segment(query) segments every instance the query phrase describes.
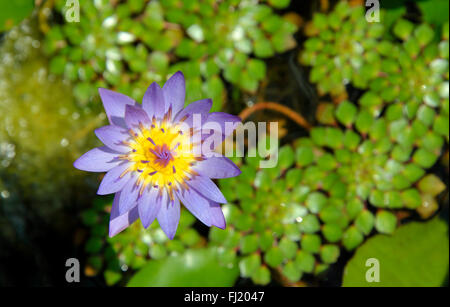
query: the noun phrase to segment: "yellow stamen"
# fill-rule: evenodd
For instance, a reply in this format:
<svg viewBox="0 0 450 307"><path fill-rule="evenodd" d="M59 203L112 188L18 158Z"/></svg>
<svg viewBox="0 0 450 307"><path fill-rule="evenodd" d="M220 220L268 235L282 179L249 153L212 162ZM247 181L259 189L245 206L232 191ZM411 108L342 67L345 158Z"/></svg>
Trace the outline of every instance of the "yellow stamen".
<svg viewBox="0 0 450 307"><path fill-rule="evenodd" d="M162 121L158 121L153 116L151 126L147 127L140 122L138 133L130 128L128 132L131 136L131 140L122 142L132 149L130 153L119 156L119 159L127 160L135 163L120 176L123 177L128 171L136 171L140 173L135 185L140 186L139 196L143 194L147 186L158 186L161 196L163 190L167 190L170 199L173 200L174 195L172 191L178 191L179 188L188 188L185 181L192 177L199 174L191 169L192 165L204 158L194 156L192 145L189 138L189 134L180 134L178 125L169 123L172 116L172 110L170 107ZM193 128L190 133L194 133Z"/></svg>

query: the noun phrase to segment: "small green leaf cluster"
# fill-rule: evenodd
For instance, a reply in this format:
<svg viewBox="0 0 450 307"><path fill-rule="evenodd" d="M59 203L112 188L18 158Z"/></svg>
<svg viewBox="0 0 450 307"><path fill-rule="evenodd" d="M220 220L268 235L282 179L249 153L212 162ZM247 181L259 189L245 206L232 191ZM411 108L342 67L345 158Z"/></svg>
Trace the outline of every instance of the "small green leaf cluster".
<svg viewBox="0 0 450 307"><path fill-rule="evenodd" d="M334 96L346 95L346 86L350 84L359 89L367 90L360 102L360 106L369 110L374 116L378 116L387 104L397 102L392 108L401 109L407 114L409 121L419 116L432 123L439 134L445 135L448 130L449 71L448 54L448 22L443 26L442 31L434 29L426 23L416 25L406 19L400 19L389 29L382 23L368 23L364 16L364 9L360 6L352 7L346 2L340 2L330 14L315 14L309 32L312 37L305 42L304 49L300 54L300 63L311 67L310 81L317 84L319 94L323 95L328 93ZM439 107L443 113L435 118L436 111Z"/></svg>
<svg viewBox="0 0 450 307"><path fill-rule="evenodd" d="M317 188L319 177L327 175L324 170L312 164L317 158L317 154L311 148L298 145L295 149L290 146L284 146L279 150L278 163L275 168L259 168L261 157L247 157L241 163L242 175L236 178L220 180L220 187L230 203L223 207L228 224L226 230L210 229L210 244L217 246L220 253L219 259L225 266L238 261L241 275L250 279L256 284L265 285L272 281L274 274L291 283L297 282L306 274L320 275L331 264L336 262L340 253L340 241L349 222L344 217L343 209L341 205L345 187L330 178L327 182L327 187L323 191ZM332 190L333 195L326 194L328 190Z"/></svg>
<svg viewBox="0 0 450 307"><path fill-rule="evenodd" d="M312 83L316 83L319 94L323 95L329 93L336 97L346 92L346 85L351 83L357 87L364 88L376 77L381 65L380 55L377 49L382 39L385 29L383 23L368 23L364 17L365 11L363 6L350 7L346 1L340 1L330 14L315 13L308 33L311 37L304 44L304 49L300 55L299 59L302 64L312 67L309 78Z"/></svg>
<svg viewBox="0 0 450 307"><path fill-rule="evenodd" d="M80 22L54 24L46 34L45 43L45 50L52 58L50 64L51 72L62 75L69 80L75 82L75 95L81 101L86 103L92 100L98 87L114 88L139 100L149 83L154 81L163 83L169 75L178 70L183 71L187 80L187 101L193 101L207 97L211 97L215 103L213 109L218 111L226 99L225 80L245 91L255 92L266 73L266 65L263 59L285 51L295 46L295 41L292 36L297 27L274 12L270 5L276 8L285 8L290 1L266 1L268 5L247 0L229 0L218 2L211 0L185 0L149 1L141 0L109 2L111 1L88 1L80 6ZM57 0L56 11L65 13L65 1Z"/></svg>
<svg viewBox="0 0 450 307"><path fill-rule="evenodd" d="M392 31L401 42L394 44L388 41L381 43L378 49L383 58L379 73L380 77L373 80L369 85L368 90L360 100L360 105L376 116L386 109L386 118L398 118L402 117L410 123L409 130L416 129L416 138L426 137L427 141L431 138L436 140L442 136L448 140L449 122L449 62L448 58L449 50L448 31L449 27L448 22L442 27L442 32L433 30L431 26L424 23L417 26L406 20L400 19L393 27ZM402 116L398 112L402 112L407 116Z"/></svg>

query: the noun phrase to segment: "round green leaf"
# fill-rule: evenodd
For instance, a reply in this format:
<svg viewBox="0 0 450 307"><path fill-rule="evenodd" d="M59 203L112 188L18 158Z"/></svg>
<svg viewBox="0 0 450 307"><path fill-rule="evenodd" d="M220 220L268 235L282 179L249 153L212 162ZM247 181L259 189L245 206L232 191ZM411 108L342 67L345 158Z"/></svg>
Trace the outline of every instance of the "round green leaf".
<svg viewBox="0 0 450 307"><path fill-rule="evenodd" d="M127 286L133 287L152 286L152 287L171 286L191 287L202 286L232 286L239 275L239 270L236 264L232 268L220 266L215 249L207 249L189 250L182 255L174 256L161 260L154 260L150 261L140 270L133 276Z"/></svg>
<svg viewBox="0 0 450 307"><path fill-rule="evenodd" d="M346 266L343 279L343 286L354 286L389 287L410 286L415 287L432 286L436 287L442 286L448 272L449 262L449 250L448 227L444 221L436 218L428 222L414 222L401 227L391 236L377 235L370 239L358 249L356 253ZM379 282L368 282L366 275L373 276L368 270L376 268L373 263L368 262L369 259L377 261L380 275Z"/></svg>

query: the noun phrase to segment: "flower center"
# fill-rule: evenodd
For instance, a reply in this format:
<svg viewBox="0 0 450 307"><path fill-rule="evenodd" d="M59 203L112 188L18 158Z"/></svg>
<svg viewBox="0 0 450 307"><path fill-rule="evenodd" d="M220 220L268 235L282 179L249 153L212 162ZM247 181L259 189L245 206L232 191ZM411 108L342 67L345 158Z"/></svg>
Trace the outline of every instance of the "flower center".
<svg viewBox="0 0 450 307"><path fill-rule="evenodd" d="M162 146L158 145L153 149L150 149L150 152L155 156L154 163L158 164L163 167L165 168L168 164L170 162L174 160L172 153L172 151L168 148L167 144L163 144Z"/></svg>
<svg viewBox="0 0 450 307"><path fill-rule="evenodd" d="M191 168L195 162L201 160L201 158L196 158L192 150L193 146L189 143L190 139L189 135L183 134L177 124L170 124L164 121L159 123L154 119L152 124L149 128L141 124L138 130L128 130L131 137L126 143L132 150L127 154L123 155L122 159L134 162L128 171L134 171L138 173L137 186L142 183L142 189L148 186L154 186L160 188L167 188L170 194L172 189L176 189L180 187L186 187L185 181L192 176L196 174Z"/></svg>

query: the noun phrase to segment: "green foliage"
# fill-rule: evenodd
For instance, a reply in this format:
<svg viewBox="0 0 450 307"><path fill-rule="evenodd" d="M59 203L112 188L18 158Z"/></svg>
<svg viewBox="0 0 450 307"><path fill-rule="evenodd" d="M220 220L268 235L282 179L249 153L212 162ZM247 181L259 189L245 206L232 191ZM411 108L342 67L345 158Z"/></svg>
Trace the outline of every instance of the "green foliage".
<svg viewBox="0 0 450 307"><path fill-rule="evenodd" d="M422 12L423 20L431 24L440 26L448 22L448 15L441 13L449 11L449 2L444 0L431 1L427 1L418 1L417 4L421 11Z"/></svg>
<svg viewBox="0 0 450 307"><path fill-rule="evenodd" d="M415 287L428 286L442 286L448 272L449 241L448 236L448 225L437 217L425 223L414 222L398 228L392 236L376 235L361 246L347 265L344 272L343 286L396 286L411 286ZM380 278L379 282L367 282L366 273L371 269L371 265L366 265L366 261L372 258L378 259Z"/></svg>
<svg viewBox="0 0 450 307"><path fill-rule="evenodd" d="M449 84L448 67L448 21L443 27L442 31L434 29L425 23L417 25L401 18L390 28L361 21L362 31L358 27L358 22L364 19L359 7L352 8L342 1L336 6L334 11L328 15L316 14L313 20L311 34L314 36L305 42L305 48L300 57L301 62L312 66L311 77L313 77L316 69L320 70L327 66L330 73L336 70L343 71L334 65L341 62L341 57L353 56L344 48L328 49L329 40L317 31L325 31L329 28L335 28L336 43L344 43L350 46L358 45L363 59L358 67L353 67L354 72L363 72L367 66L377 72L373 75L368 74L363 83L361 78L340 77L338 81L343 85L349 83L366 91L355 104L346 100L328 111L325 119L322 111L318 117L321 123L328 124L340 123L346 127L343 131L345 136L343 142L336 142L336 137L327 139L327 133L339 134L334 127L316 127L311 132L312 140L318 145L332 151L340 164L338 171L342 178L353 178L354 183L348 183L350 195L354 195L379 208L398 209L404 207L421 210L421 205L430 193L413 186L437 160L445 143L449 139L448 126L448 88ZM376 223L383 231L392 231L396 223L383 213ZM312 82L318 82L318 90L323 94L330 91L321 91L322 83L331 82L333 75L325 74ZM435 176L432 181L438 192L433 197L443 190L443 183ZM329 92L333 95L345 94L345 88L332 86L328 89L342 89L337 92ZM401 42L386 38L386 32L392 32ZM353 22L356 30L348 32L346 25ZM344 148L335 148L338 143L344 144ZM326 59L334 63L328 65Z"/></svg>
<svg viewBox="0 0 450 307"><path fill-rule="evenodd" d="M136 273L127 285L130 287L165 287L169 286L188 287L206 286L213 287L228 287L234 284L239 274L239 271L236 264L232 266L221 266L217 261L217 250L213 249L190 249L182 254L160 260L150 261Z"/></svg>
<svg viewBox="0 0 450 307"><path fill-rule="evenodd" d="M230 203L223 207L228 226L225 230L211 228L207 242L192 227L192 217L184 210L186 225L181 225L173 242L166 240L156 223L144 231L138 223L100 247L99 240L91 239L86 246L92 254L92 266L101 262L110 267L98 252L109 246L113 259L118 259L104 276L117 283L118 268L140 269L147 263L165 263L189 249L207 247L217 251L217 262L220 266L237 268L240 276L260 285L266 285L278 276L283 283L295 283L306 276L320 278L339 258L343 250L352 251L361 246L366 238L376 233L395 236L403 230L398 230L400 211L413 210L426 219L438 208L436 199L446 186L437 176L428 173L438 160L449 139L448 84L448 23L443 30L401 19L391 24L367 23L362 7L351 7L345 2L339 2L330 14L315 14L300 59L301 63L311 66L310 81L317 84L319 94L330 94L338 103L325 105L320 111L319 124L310 130L310 134L280 148L277 167L269 169L259 168L260 156L235 159L242 171L240 177L220 180L220 188ZM175 69L182 69L188 80L188 88L200 98L206 95L195 89L221 84L222 78L244 90L255 91L267 70L261 59L286 49L276 45L283 40L279 31L289 25L266 5L242 6L229 15L220 4L216 7L204 6L204 2L192 2L192 6L177 6L175 0L165 2L151 1L160 8L146 9L143 14L159 14L164 25L155 32L164 36L167 31L178 31L179 40L169 39L175 46L153 46L147 39L148 31L123 37L125 41L109 45L132 54L129 58L120 56L110 67L119 70L118 77L132 81L142 80L139 63L131 64L135 52L151 57L153 77L143 77L147 82L157 74L160 82ZM213 30L207 19L200 16L213 16L224 23L223 28ZM358 99L349 99L346 89L350 85L362 91ZM54 56L53 70L58 73L61 59ZM275 8L285 7L285 1L268 1ZM86 69L82 75L88 81L94 74ZM217 37L228 37L227 32L233 39L216 41ZM133 65L135 71L124 73L127 67ZM167 27L167 22L178 27ZM124 82L117 80L117 87Z"/></svg>
<svg viewBox="0 0 450 307"><path fill-rule="evenodd" d="M384 25L380 23L369 23L364 19L365 10L362 6L350 7L347 2L343 1L337 4L334 11L328 15L320 13L315 13L309 32L313 37L305 42L303 51L300 55L301 64L313 66L310 75L310 81L317 84L317 88L320 94L330 93L337 96L345 92L345 86L351 82L358 87L366 87L369 81L375 78L380 66L380 59L375 49L380 43L384 30Z"/></svg>
<svg viewBox="0 0 450 307"><path fill-rule="evenodd" d="M32 10L33 10L34 6L33 0L16 0L14 1L2 1L0 4L0 33L6 30L10 29L21 21L26 17L31 14Z"/></svg>
<svg viewBox="0 0 450 307"><path fill-rule="evenodd" d="M231 245L241 263L241 276L250 278L258 284L254 275L260 265L271 267L289 281L295 282L306 274L321 274L338 259L340 252L339 246L351 251L360 246L366 237L374 232L393 234L398 224L397 209L423 210L445 187L438 177L423 177L429 168L435 164L448 137L448 54L448 38L437 39L439 32L426 24L417 25L402 19L388 28L381 24L367 24L361 7L351 7L341 1L330 15L314 14L310 32L314 36L305 42L305 48L300 57L301 62L312 66L310 80L316 83L320 94L329 93L334 96L345 94L347 83L366 91L357 101L345 101L322 110L323 125L311 128L310 137L298 139L293 145L280 148L279 163L275 169L259 169L256 158L243 160L242 170L251 175L221 181L221 188L226 191L239 191L245 185L245 193L238 192L231 205L226 206L228 226L221 240L215 240L220 230L212 229L210 233L211 244L226 248L230 239L238 233L244 242L247 237L269 238L255 250L256 238L250 251L236 244ZM391 31L400 41L385 38L386 31ZM282 253L286 242L290 242L289 252ZM287 187L287 191L277 187Z"/></svg>
<svg viewBox="0 0 450 307"><path fill-rule="evenodd" d="M80 23L54 24L46 35L45 51L54 58L50 64L52 73L63 76L69 80L77 82L75 93L78 99L86 103L96 98L96 88L101 87L114 88L138 100L142 98L145 89L150 83L155 81L161 84L174 72L181 70L186 75L188 102L207 97L213 98L213 110L220 110L226 99L224 79L244 91L254 93L265 76L266 64L260 58L272 57L276 52L283 52L295 46L295 41L291 35L296 31L296 26L276 14L269 5L252 1L240 1L226 0L216 5L213 0L191 1L155 1L127 1L89 1L80 6ZM266 3L276 8L284 8L289 4L290 0L278 1L271 0ZM65 1L57 0L55 13L64 12Z"/></svg>
<svg viewBox="0 0 450 307"><path fill-rule="evenodd" d="M257 175L249 178L244 176L220 181L220 187L226 194L243 186L248 186L250 191L238 196L233 203L223 207L228 224L226 230L210 229L210 244L232 251L238 260L242 277L248 277L258 284L267 284L267 279L260 279L261 272L258 268L271 267L293 283L299 280L303 275L321 271L319 266L322 258L325 264L336 262L340 253L336 245L323 243L319 234L326 231L326 237L329 243L339 241L342 236L342 228L346 226L337 221L341 215L340 206L331 201L327 195L315 190L315 183L321 172L317 167L310 166L317 158L313 153L316 148L300 146L295 150L289 146L280 147L278 165L272 169L259 169L260 157L246 158L246 164L241 166L248 173ZM337 195L340 187L335 187ZM322 162L328 167L329 162ZM235 241L235 236L241 240Z"/></svg>

